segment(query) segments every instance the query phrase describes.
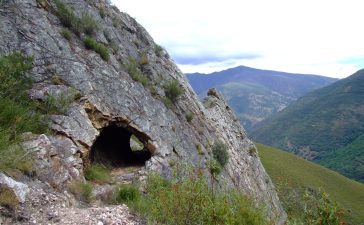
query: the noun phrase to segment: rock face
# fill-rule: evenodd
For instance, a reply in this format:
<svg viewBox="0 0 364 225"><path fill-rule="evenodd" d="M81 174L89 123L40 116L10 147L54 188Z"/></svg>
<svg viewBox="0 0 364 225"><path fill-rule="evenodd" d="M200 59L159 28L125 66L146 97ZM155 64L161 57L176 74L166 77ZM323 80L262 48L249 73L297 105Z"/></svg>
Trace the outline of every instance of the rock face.
<svg viewBox="0 0 364 225"><path fill-rule="evenodd" d="M57 14L56 1L46 0L5 0L0 2L0 54L18 51L34 58L34 67L28 74L36 81L29 95L34 99L44 101L49 95L68 96L75 94L74 100L63 114L51 116L51 127L55 134L51 136L42 135L32 138L24 144L29 150L37 149L34 156L36 160L35 172L38 179L56 190L63 190L71 180L82 178L83 166L89 164L97 152L93 145L104 129L111 126L119 127L126 135L135 135L142 143L151 156L145 163L144 171L156 171L166 176L171 173L171 161L176 160L202 166L206 170L206 162L212 157L211 146L217 139L227 144L230 159L221 177L229 184L240 188L259 203L266 205L268 216L275 225L284 223L286 216L277 196L272 183L261 164L254 145L247 137L245 132L221 95L212 89L204 103L200 103L184 76L164 50L159 48L147 32L134 19L102 0L62 0L64 4L70 7L79 18L86 13L96 20L96 28L91 34L95 40L108 48L111 57L105 62L94 50L86 49L83 43L85 36L82 31L74 31L69 41L62 34L64 28ZM172 80L177 80L184 93L167 108L165 86ZM127 67L134 63L148 84L143 86ZM114 147L122 146L123 137L108 140L107 146ZM193 115L191 120L187 121L187 114ZM118 157L111 152L112 157Z"/></svg>

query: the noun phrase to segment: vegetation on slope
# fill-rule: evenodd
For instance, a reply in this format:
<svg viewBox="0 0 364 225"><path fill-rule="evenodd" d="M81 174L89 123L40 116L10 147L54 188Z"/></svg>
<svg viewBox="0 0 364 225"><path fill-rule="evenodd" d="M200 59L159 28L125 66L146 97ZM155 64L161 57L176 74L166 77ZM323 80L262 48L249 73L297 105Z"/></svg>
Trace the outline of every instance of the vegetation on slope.
<svg viewBox="0 0 364 225"><path fill-rule="evenodd" d="M211 184L206 177L193 170L182 176L179 176L172 180L167 180L159 175L154 174L148 177L144 195L136 198L129 198L130 194L124 194L130 192L130 187L127 189L119 189L117 193L122 193L122 196L128 196L128 198L121 197L122 202L126 203L140 214L144 216L151 224L210 224L230 224L253 225L268 224L262 215L262 211L254 206L253 202L242 193L236 189L219 188L211 179ZM138 196L141 194L133 193L132 196ZM137 191L134 187L133 192Z"/></svg>
<svg viewBox="0 0 364 225"><path fill-rule="evenodd" d="M0 57L0 171L10 171L16 169L27 171L31 169L31 162L28 154L22 148L20 144L21 140L20 134L25 132L42 133L47 131L47 127L43 120L43 116L37 112L36 104L28 98L27 90L31 87L32 82L29 78L25 76L25 72L32 67L32 59L24 57L19 53L15 53Z"/></svg>
<svg viewBox="0 0 364 225"><path fill-rule="evenodd" d="M303 197L306 190L317 194L320 187L345 210L344 213L345 219L352 224L359 224L364 222L364 185L355 181L349 179L335 172L286 152L270 147L261 144L257 144L261 160L265 168L275 184L279 196L288 214L293 217L301 217L304 210Z"/></svg>
<svg viewBox="0 0 364 225"><path fill-rule="evenodd" d="M353 179L360 180L363 176L362 170L358 171L349 168L341 161L345 158L346 162L353 162L360 161L360 155L364 153L364 148L357 146L360 142L358 138L364 134L364 69L349 77L324 88L314 91L298 100L281 112L262 123L257 129L252 132L252 138L258 142L266 144L290 151L324 165L329 165L334 169L341 172ZM333 157L333 150L337 153L341 152L341 157ZM349 145L356 140L358 139L354 147ZM326 157L330 158L330 162L326 161ZM349 149L344 149L347 145ZM361 167L363 163L361 160Z"/></svg>
<svg viewBox="0 0 364 225"><path fill-rule="evenodd" d="M346 146L338 149L334 151L328 153L322 157L320 163L329 168L335 170L348 177L352 177L361 182L364 183L364 134L362 134L352 142Z"/></svg>

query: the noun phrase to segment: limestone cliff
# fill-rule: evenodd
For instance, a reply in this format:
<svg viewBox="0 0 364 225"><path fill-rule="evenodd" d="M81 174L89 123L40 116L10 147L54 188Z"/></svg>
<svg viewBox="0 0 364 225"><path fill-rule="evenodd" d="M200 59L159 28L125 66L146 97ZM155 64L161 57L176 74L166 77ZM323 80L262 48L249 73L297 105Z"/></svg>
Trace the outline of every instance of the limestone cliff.
<svg viewBox="0 0 364 225"><path fill-rule="evenodd" d="M116 142L108 147L122 147L129 144L130 135L135 135L143 144L147 154L142 157L146 162L138 173L143 175L147 171L156 171L166 176L171 174L171 161L186 162L201 166L206 169L206 162L212 157L211 146L218 139L227 145L230 158L222 176L227 183L238 187L258 202L266 205L268 217L276 224L281 224L286 220L286 215L277 196L272 183L261 164L254 145L247 137L246 133L221 95L212 89L202 105L182 73L176 66L166 51L157 46L148 33L134 19L102 0L1 0L0 5L0 54L18 51L34 58L33 68L29 73L35 82L30 94L31 98L43 101L50 95L78 95L64 114L51 116L53 135L44 135L36 136L28 134L26 148L33 150L36 158L35 168L36 180L22 179L31 188L25 203L46 208L48 203L41 201L43 194L54 189L55 196L62 192L70 181L82 177L84 167L97 157L101 160L108 160L117 165L119 161L114 159L119 156L106 149L107 143ZM64 29L66 23L60 17L56 2L62 2L72 9L77 18L90 17L97 23L91 30L78 30L72 26L67 36ZM184 93L172 104L167 102L165 86L173 80L177 80ZM110 54L107 58L85 43L86 32L100 45L105 46ZM66 200L61 204L72 205L70 201ZM132 73L137 69L138 77ZM123 165L129 163L120 159ZM31 220L31 216L25 218Z"/></svg>

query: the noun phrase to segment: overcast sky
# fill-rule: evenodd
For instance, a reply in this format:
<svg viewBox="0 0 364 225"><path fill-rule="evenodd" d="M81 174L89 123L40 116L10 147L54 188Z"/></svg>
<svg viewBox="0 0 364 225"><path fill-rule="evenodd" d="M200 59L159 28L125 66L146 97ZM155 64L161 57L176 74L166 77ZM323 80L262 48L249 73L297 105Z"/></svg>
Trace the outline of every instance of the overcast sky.
<svg viewBox="0 0 364 225"><path fill-rule="evenodd" d="M364 31L363 16L364 2L359 0L199 0L111 0L119 9L133 17L148 30L156 42L165 48L180 67L184 73L197 72L207 73L241 65L264 69L268 69L291 72L316 74L340 78L345 77L364 67Z"/></svg>

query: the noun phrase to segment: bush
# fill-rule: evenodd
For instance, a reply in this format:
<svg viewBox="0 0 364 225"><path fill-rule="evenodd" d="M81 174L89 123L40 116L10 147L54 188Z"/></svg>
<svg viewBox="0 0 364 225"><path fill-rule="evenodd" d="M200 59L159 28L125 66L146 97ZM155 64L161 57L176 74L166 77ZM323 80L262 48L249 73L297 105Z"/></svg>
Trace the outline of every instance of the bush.
<svg viewBox="0 0 364 225"><path fill-rule="evenodd" d="M243 224L251 225L266 224L259 209L255 208L252 202L245 196L237 190L231 189L224 189L212 191L205 177L199 176L192 172L186 176L180 177L173 182L170 182L158 175L150 175L147 180L146 195L142 197L140 201L131 205L135 210L146 217L151 224Z"/></svg>
<svg viewBox="0 0 364 225"><path fill-rule="evenodd" d="M132 185L124 184L122 185L120 185L115 189L114 194L114 198L115 202L120 203L126 203L128 204L136 202L140 200L141 194L137 187Z"/></svg>
<svg viewBox="0 0 364 225"><path fill-rule="evenodd" d="M177 101L178 97L184 93L184 92L178 81L179 80L173 80L168 82L167 82L164 87L164 90L167 98L169 98L173 103Z"/></svg>
<svg viewBox="0 0 364 225"><path fill-rule="evenodd" d="M60 20L63 25L71 30L76 34L78 35L83 32L88 35L91 35L95 33L99 28L97 21L93 19L91 15L87 13L83 13L82 17L81 18L77 17L72 9L64 4L61 0L55 0L56 8L57 6L56 14L57 16Z"/></svg>
<svg viewBox="0 0 364 225"><path fill-rule="evenodd" d="M63 37L69 41L72 39L72 33L67 29L62 29L61 32L60 32Z"/></svg>
<svg viewBox="0 0 364 225"><path fill-rule="evenodd" d="M85 47L88 49L93 50L100 55L100 56L103 60L108 61L110 57L109 54L107 47L106 47L102 44L97 42L96 40L89 36L85 38L83 42L84 42Z"/></svg>
<svg viewBox="0 0 364 225"><path fill-rule="evenodd" d="M106 16L106 12L104 7L100 7L99 10L99 14L101 18L105 18Z"/></svg>
<svg viewBox="0 0 364 225"><path fill-rule="evenodd" d="M220 164L214 159L207 161L207 166L211 174L215 177L221 173L222 169Z"/></svg>
<svg viewBox="0 0 364 225"><path fill-rule="evenodd" d="M188 112L188 114L187 112L185 116L187 121L189 123L192 121L193 117L193 113L192 112Z"/></svg>
<svg viewBox="0 0 364 225"><path fill-rule="evenodd" d="M0 171L20 170L28 173L31 170L32 162L30 155L26 151L22 149L20 144L21 140L20 135L25 132L42 133L46 133L48 129L44 116L37 112L37 108L35 102L29 99L27 91L32 85L32 81L25 75L26 71L32 68L32 58L23 57L20 53L13 53L11 54L0 57Z"/></svg>
<svg viewBox="0 0 364 225"><path fill-rule="evenodd" d="M147 54L144 52L143 52L140 57L139 64L142 66L147 65L149 62Z"/></svg>
<svg viewBox="0 0 364 225"><path fill-rule="evenodd" d="M322 191L320 191L318 200L314 206L306 204L304 210L304 219L303 219L305 224L320 225L341 225L346 223L343 220L343 210L338 207L336 203L330 200L328 194ZM305 202L312 202L315 197L311 195L306 190L305 197Z"/></svg>
<svg viewBox="0 0 364 225"><path fill-rule="evenodd" d="M94 50L97 48L98 43L94 38L87 36L89 37L85 37L85 39L83 41L84 44L87 49Z"/></svg>
<svg viewBox="0 0 364 225"><path fill-rule="evenodd" d="M135 59L131 58L129 58L129 62L124 65L124 67L133 80L141 83L145 87L149 85L149 81L147 77L141 72L137 65L137 63Z"/></svg>
<svg viewBox="0 0 364 225"><path fill-rule="evenodd" d="M80 27L85 34L90 35L94 34L99 28L97 21L95 21L91 15L87 13L84 13L79 21Z"/></svg>
<svg viewBox="0 0 364 225"><path fill-rule="evenodd" d="M101 184L110 182L111 180L110 170L109 170L105 167L99 164L95 164L88 167L86 168L85 173L85 178L89 181L93 181Z"/></svg>
<svg viewBox="0 0 364 225"><path fill-rule="evenodd" d="M223 143L219 141L215 141L214 145L212 147L212 151L214 159L220 164L223 169L227 163L229 159L228 151L227 150L227 146Z"/></svg>
<svg viewBox="0 0 364 225"><path fill-rule="evenodd" d="M55 2L57 9L56 15L60 20L63 25L64 26L73 30L77 27L78 20L79 20L74 13L72 9L67 6L60 0L55 0Z"/></svg>
<svg viewBox="0 0 364 225"><path fill-rule="evenodd" d="M162 101L167 108L171 108L173 104L173 102L168 98L164 96L164 97L161 98Z"/></svg>
<svg viewBox="0 0 364 225"><path fill-rule="evenodd" d="M68 109L73 101L74 101L75 95L71 93L63 94L65 93L59 93L61 94L53 95L48 95L42 107L44 113L49 114L56 114L60 115L61 114L65 114Z"/></svg>
<svg viewBox="0 0 364 225"><path fill-rule="evenodd" d="M92 201L93 197L92 190L93 192L93 187L91 183L78 181L74 181L69 187L70 192L75 195L76 198L82 201L89 203Z"/></svg>
<svg viewBox="0 0 364 225"><path fill-rule="evenodd" d="M117 42L118 41L112 40L109 44L110 48L112 49L114 53L117 53L119 50L119 46Z"/></svg>
<svg viewBox="0 0 364 225"><path fill-rule="evenodd" d="M108 61L110 57L109 55L108 48L102 44L100 43L99 42L95 50L101 57L104 61Z"/></svg>

